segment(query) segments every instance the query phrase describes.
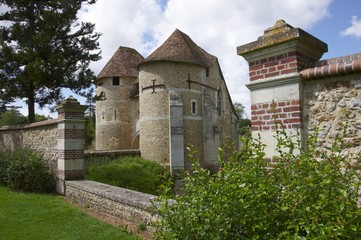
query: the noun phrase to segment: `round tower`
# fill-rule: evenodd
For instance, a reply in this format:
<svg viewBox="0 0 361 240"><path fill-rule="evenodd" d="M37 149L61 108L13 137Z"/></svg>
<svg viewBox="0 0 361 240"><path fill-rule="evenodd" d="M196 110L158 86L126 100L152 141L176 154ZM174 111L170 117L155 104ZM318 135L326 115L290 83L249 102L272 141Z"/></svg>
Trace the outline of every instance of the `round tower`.
<svg viewBox="0 0 361 240"><path fill-rule="evenodd" d="M187 35L177 29L163 44L139 65L139 92L140 114L140 148L142 157L162 163L169 164L172 170L180 169L190 165L190 163L184 162L186 154L186 146L191 143L198 152L198 156L202 159L203 151L203 126L202 89L207 82L208 67L216 61L215 57L207 53L193 42Z"/></svg>
<svg viewBox="0 0 361 240"><path fill-rule="evenodd" d="M131 48L119 47L115 53L100 73L97 79L97 85L96 94L97 98L96 105L96 150L110 150L139 149L139 126L138 128L139 112L138 83L138 72L137 68L138 64L142 62L144 58L135 50Z"/></svg>

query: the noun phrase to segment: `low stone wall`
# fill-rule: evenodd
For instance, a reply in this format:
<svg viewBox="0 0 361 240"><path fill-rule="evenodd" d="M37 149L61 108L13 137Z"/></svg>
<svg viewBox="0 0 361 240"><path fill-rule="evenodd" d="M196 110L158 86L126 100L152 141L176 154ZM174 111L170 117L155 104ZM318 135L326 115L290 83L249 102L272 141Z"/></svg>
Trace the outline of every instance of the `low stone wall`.
<svg viewBox="0 0 361 240"><path fill-rule="evenodd" d="M47 165L52 171L56 171L57 167L58 149L58 144L57 139L58 135L58 130L57 119L53 119L45 121L30 124L9 126L5 126L0 128L0 149L8 149L12 150L16 149L27 148L32 149L42 154Z"/></svg>
<svg viewBox="0 0 361 240"><path fill-rule="evenodd" d="M87 180L82 180L78 181L65 181L65 197L68 199L92 208L102 213L109 214L109 215L129 222L138 226L141 224L147 226L152 222L156 220L156 216L152 212L152 205L151 201L155 199L156 196L125 189Z"/></svg>
<svg viewBox="0 0 361 240"><path fill-rule="evenodd" d="M86 150L84 153L84 158L87 159L94 157L112 157L116 158L122 156L140 156L141 154L139 149L131 149L129 150L114 150L110 151L106 150L107 151L91 150Z"/></svg>

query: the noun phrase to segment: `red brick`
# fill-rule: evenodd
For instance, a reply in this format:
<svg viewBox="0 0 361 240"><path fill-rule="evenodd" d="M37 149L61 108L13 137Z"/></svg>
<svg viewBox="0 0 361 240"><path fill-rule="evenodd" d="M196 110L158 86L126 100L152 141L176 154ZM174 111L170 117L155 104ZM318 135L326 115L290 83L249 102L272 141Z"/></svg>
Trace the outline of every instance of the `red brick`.
<svg viewBox="0 0 361 240"><path fill-rule="evenodd" d="M276 67L272 67L268 69L269 73L271 73L277 71L277 68Z"/></svg>
<svg viewBox="0 0 361 240"><path fill-rule="evenodd" d="M265 110L259 110L257 111L252 111L251 114L254 115L261 115L265 113Z"/></svg>
<svg viewBox="0 0 361 240"><path fill-rule="evenodd" d="M264 115L263 118L263 120L268 120L272 117L269 115Z"/></svg>
<svg viewBox="0 0 361 240"><path fill-rule="evenodd" d="M263 109L267 108L266 109L269 108L269 104L262 104L262 108L265 108Z"/></svg>
<svg viewBox="0 0 361 240"><path fill-rule="evenodd" d="M263 121L252 121L252 124L250 125L255 126L260 126L264 125L265 122Z"/></svg>
<svg viewBox="0 0 361 240"><path fill-rule="evenodd" d="M293 100L292 102L291 100L291 105L300 105L301 101L299 100Z"/></svg>
<svg viewBox="0 0 361 240"><path fill-rule="evenodd" d="M278 102L277 105L282 107L283 106L287 105L286 104L286 102Z"/></svg>
<svg viewBox="0 0 361 240"><path fill-rule="evenodd" d="M297 72L297 68L293 68L295 69L288 69L281 71L281 74L287 74Z"/></svg>
<svg viewBox="0 0 361 240"><path fill-rule="evenodd" d="M254 121L258 120L258 116L253 116L252 115L251 120Z"/></svg>
<svg viewBox="0 0 361 240"><path fill-rule="evenodd" d="M279 65L278 67L277 65L277 70L281 70L285 69L285 65Z"/></svg>
<svg viewBox="0 0 361 240"><path fill-rule="evenodd" d="M256 71L261 69L264 68L263 65L255 65L257 66L253 66L249 67L249 71Z"/></svg>
<svg viewBox="0 0 361 240"><path fill-rule="evenodd" d="M283 111L286 112L296 112L301 110L300 107L301 106L293 106L291 107L287 107L283 108Z"/></svg>
<svg viewBox="0 0 361 240"><path fill-rule="evenodd" d="M294 68L298 66L299 65L295 62L290 63L288 64L289 68Z"/></svg>
<svg viewBox="0 0 361 240"><path fill-rule="evenodd" d="M251 108L251 110L257 110L257 105L252 105Z"/></svg>
<svg viewBox="0 0 361 240"><path fill-rule="evenodd" d="M263 75L255 75L257 76L250 77L250 81L253 81L264 78Z"/></svg>
<svg viewBox="0 0 361 240"><path fill-rule="evenodd" d="M262 129L263 130L265 131L270 130L270 126L263 126Z"/></svg>
<svg viewBox="0 0 361 240"><path fill-rule="evenodd" d="M282 112L282 109L281 108L277 108L275 109L271 109L267 110L267 114L268 112L269 114Z"/></svg>
<svg viewBox="0 0 361 240"><path fill-rule="evenodd" d="M279 61L275 61L267 63L264 65L266 68L274 66L279 65Z"/></svg>
<svg viewBox="0 0 361 240"><path fill-rule="evenodd" d="M268 78L280 75L280 72L277 71L277 72L270 73L265 75L265 78Z"/></svg>
<svg viewBox="0 0 361 240"><path fill-rule="evenodd" d="M283 120L283 123L300 123L300 118L289 118L291 119L287 119Z"/></svg>
<svg viewBox="0 0 361 240"><path fill-rule="evenodd" d="M259 71L259 74L264 74L268 72L268 69L263 69Z"/></svg>

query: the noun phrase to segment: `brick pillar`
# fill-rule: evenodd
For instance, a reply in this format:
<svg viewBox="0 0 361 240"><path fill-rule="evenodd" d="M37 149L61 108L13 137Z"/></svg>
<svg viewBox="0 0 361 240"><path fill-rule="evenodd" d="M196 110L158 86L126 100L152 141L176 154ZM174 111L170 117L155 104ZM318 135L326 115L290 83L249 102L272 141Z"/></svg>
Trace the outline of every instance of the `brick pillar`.
<svg viewBox="0 0 361 240"><path fill-rule="evenodd" d="M320 59L323 53L327 51L327 45L311 35L298 28L294 28L282 20L278 20L274 26L265 30L263 36L259 37L257 41L237 47L237 53L248 61L250 82L247 86L251 92L251 105L252 131L254 136L260 135L262 140L266 145L266 158L272 158L275 154L276 142L274 138L275 120L279 123L289 132L302 129L302 79L299 72L310 66Z"/></svg>
<svg viewBox="0 0 361 240"><path fill-rule="evenodd" d="M84 179L84 147L85 125L84 114L86 107L81 105L76 99L71 96L58 106L56 108L58 115L58 165L57 163L58 171L57 176L58 180L57 191L62 194L64 194L64 182L67 180L71 180Z"/></svg>

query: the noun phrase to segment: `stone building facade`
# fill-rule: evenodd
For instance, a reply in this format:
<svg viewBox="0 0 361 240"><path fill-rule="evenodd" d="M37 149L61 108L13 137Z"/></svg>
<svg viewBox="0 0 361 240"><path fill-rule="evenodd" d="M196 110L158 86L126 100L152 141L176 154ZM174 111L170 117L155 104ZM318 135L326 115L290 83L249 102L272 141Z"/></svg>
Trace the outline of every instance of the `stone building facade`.
<svg viewBox="0 0 361 240"><path fill-rule="evenodd" d="M248 61L250 81L247 85L251 92L251 107L252 131L254 136L260 135L262 140L266 145L266 157L271 160L276 154L276 141L274 137L274 130L276 121L289 133L298 134L304 145L309 133L313 133L318 128L319 148L327 149L338 135L342 132L342 124L348 125L345 141L349 143L342 153L346 154L359 153L361 149L361 124L360 120L361 102L361 53L331 59L319 60L328 49L327 44L318 39L299 28L294 28L282 20L278 20L274 26L264 31L264 35L259 37L256 41L237 47L237 53Z"/></svg>
<svg viewBox="0 0 361 240"><path fill-rule="evenodd" d="M186 157L188 145L193 145L202 164L210 167L217 163L218 149L227 137L238 142L238 120L217 58L196 45L190 37L177 29L163 44L145 59L133 49L120 47L98 76L97 96L101 98L96 104L96 150L113 150L139 148L143 157L152 160L169 165L173 171L191 166Z"/></svg>

